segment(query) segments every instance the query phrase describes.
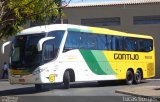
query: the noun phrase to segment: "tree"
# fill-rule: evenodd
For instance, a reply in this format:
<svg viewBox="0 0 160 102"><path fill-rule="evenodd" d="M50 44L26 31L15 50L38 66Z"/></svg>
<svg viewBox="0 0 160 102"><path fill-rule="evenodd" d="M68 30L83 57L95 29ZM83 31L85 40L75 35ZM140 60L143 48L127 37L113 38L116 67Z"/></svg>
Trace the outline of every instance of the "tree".
<svg viewBox="0 0 160 102"><path fill-rule="evenodd" d="M1 0L0 3L0 39L4 38L5 37L11 36L15 34L21 30L22 30L22 26L28 21L30 20L33 21L38 20L45 21L46 18L51 18L54 14L54 16L58 16L58 11L57 0Z"/></svg>

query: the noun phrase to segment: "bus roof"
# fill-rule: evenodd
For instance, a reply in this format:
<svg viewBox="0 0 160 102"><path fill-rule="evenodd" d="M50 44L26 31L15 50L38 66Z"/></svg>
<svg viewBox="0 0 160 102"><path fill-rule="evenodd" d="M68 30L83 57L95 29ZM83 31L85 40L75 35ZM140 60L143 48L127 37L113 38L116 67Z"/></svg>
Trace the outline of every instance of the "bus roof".
<svg viewBox="0 0 160 102"><path fill-rule="evenodd" d="M26 29L17 34L18 35L25 35L39 33L44 33L56 30L68 30L75 31L86 32L90 32L100 34L107 34L112 35L123 36L136 37L141 38L154 39L150 36L146 35L135 34L123 32L109 29L105 28L92 27L86 26L77 25L67 24L52 24L50 25L45 25L33 27Z"/></svg>

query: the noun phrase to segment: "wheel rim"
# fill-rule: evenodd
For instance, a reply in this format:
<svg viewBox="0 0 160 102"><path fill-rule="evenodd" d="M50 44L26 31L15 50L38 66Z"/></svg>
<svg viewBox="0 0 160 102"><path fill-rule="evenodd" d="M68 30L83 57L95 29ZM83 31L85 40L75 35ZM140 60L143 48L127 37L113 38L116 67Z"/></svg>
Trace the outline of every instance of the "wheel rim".
<svg viewBox="0 0 160 102"><path fill-rule="evenodd" d="M131 72L130 71L127 75L127 82L130 84L132 84L133 80L133 76Z"/></svg>
<svg viewBox="0 0 160 102"><path fill-rule="evenodd" d="M138 71L136 73L136 80L140 82L142 78L141 77L141 73L142 72Z"/></svg>

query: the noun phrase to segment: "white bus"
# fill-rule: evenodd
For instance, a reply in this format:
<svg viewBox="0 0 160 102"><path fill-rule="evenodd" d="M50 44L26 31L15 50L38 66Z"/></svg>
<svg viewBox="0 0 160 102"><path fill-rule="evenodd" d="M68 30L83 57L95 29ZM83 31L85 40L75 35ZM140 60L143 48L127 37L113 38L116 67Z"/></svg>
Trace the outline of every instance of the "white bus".
<svg viewBox="0 0 160 102"><path fill-rule="evenodd" d="M144 78L155 77L155 68L153 38L149 36L129 34L108 29L67 24L53 24L51 25L47 25L34 27L26 29L21 32L17 34L11 42L10 64L9 73L9 80L11 84L35 84L35 88L39 90L42 84L53 83L63 83L65 88L70 88L70 82L81 81L93 81L116 80L120 80L125 79L128 84L136 83L140 83L141 79ZM4 54L4 47L10 42L6 42L2 47L2 51Z"/></svg>

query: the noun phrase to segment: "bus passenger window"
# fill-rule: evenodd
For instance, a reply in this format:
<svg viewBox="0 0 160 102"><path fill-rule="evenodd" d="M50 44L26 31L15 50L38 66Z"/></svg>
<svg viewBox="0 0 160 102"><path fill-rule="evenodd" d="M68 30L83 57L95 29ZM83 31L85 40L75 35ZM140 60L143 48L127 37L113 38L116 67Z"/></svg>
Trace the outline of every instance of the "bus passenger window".
<svg viewBox="0 0 160 102"><path fill-rule="evenodd" d="M105 35L106 43L107 50L111 50L112 48L112 36L108 35Z"/></svg>
<svg viewBox="0 0 160 102"><path fill-rule="evenodd" d="M115 38L116 40L115 41L115 45L116 51L123 51L123 37L116 36Z"/></svg>
<svg viewBox="0 0 160 102"><path fill-rule="evenodd" d="M132 38L127 38L126 41L126 47L127 51L137 51L138 49L138 47L136 39Z"/></svg>
<svg viewBox="0 0 160 102"><path fill-rule="evenodd" d="M153 43L152 40L145 40L145 51L147 52L152 51L153 47Z"/></svg>
<svg viewBox="0 0 160 102"><path fill-rule="evenodd" d="M88 46L89 44L88 48L91 50L96 50L97 49L97 45L96 36L95 34L89 34L88 39Z"/></svg>
<svg viewBox="0 0 160 102"><path fill-rule="evenodd" d="M80 49L88 49L89 45L89 35L90 34L81 32L80 39Z"/></svg>
<svg viewBox="0 0 160 102"><path fill-rule="evenodd" d="M153 50L153 41L148 39L139 39L138 42L138 51L143 52L148 52Z"/></svg>
<svg viewBox="0 0 160 102"><path fill-rule="evenodd" d="M97 34L96 41L97 39L97 49L100 50L107 50L107 44L105 35L103 35Z"/></svg>
<svg viewBox="0 0 160 102"><path fill-rule="evenodd" d="M80 32L69 31L68 34L65 44L64 50L65 48L65 50L74 49L78 49L80 46Z"/></svg>
<svg viewBox="0 0 160 102"><path fill-rule="evenodd" d="M138 51L143 52L145 51L145 44L144 46L145 42L144 44L144 39L139 39L138 42Z"/></svg>
<svg viewBox="0 0 160 102"><path fill-rule="evenodd" d="M111 40L112 38L112 49L110 49L115 51L116 49L116 41L115 36L112 36Z"/></svg>

